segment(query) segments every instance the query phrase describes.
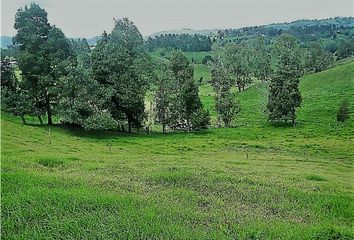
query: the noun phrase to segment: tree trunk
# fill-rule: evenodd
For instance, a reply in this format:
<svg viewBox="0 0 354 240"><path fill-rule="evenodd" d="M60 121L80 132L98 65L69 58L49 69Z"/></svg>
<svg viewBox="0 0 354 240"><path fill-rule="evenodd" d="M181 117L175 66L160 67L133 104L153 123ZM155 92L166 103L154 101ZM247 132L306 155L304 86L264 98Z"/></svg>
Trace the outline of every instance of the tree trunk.
<svg viewBox="0 0 354 240"><path fill-rule="evenodd" d="M41 117L42 116L38 116L38 119L41 125L43 125L43 121Z"/></svg>
<svg viewBox="0 0 354 240"><path fill-rule="evenodd" d="M295 127L295 120L296 119L292 118L292 126Z"/></svg>
<svg viewBox="0 0 354 240"><path fill-rule="evenodd" d="M128 119L128 132L131 133L131 121L132 120Z"/></svg>
<svg viewBox="0 0 354 240"><path fill-rule="evenodd" d="M21 115L20 117L21 117L23 124L27 124L24 116Z"/></svg>
<svg viewBox="0 0 354 240"><path fill-rule="evenodd" d="M238 80L237 85L239 92L243 91L242 90L242 87L240 82Z"/></svg>
<svg viewBox="0 0 354 240"><path fill-rule="evenodd" d="M52 114L50 104L50 100L48 95L46 101L46 106L48 121L48 125L52 125L53 124L52 119Z"/></svg>
<svg viewBox="0 0 354 240"><path fill-rule="evenodd" d="M164 135L166 132L166 128L165 124L162 124L163 132Z"/></svg>

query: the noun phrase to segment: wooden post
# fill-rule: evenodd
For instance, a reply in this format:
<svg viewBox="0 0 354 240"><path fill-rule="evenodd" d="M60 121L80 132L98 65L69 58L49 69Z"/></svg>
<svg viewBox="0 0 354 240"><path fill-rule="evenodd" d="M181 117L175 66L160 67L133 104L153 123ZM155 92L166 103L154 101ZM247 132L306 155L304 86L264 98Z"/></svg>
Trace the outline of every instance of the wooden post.
<svg viewBox="0 0 354 240"><path fill-rule="evenodd" d="M109 153L111 154L112 153L111 148L111 144L106 145L109 147Z"/></svg>
<svg viewBox="0 0 354 240"><path fill-rule="evenodd" d="M51 143L51 129L49 126L48 131L48 139L50 145Z"/></svg>

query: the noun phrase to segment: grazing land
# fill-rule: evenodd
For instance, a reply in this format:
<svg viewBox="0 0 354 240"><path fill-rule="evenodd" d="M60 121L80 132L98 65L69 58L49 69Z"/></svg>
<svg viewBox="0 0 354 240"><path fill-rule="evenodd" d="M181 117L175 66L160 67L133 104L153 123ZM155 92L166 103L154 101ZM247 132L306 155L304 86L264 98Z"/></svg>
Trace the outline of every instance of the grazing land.
<svg viewBox="0 0 354 240"><path fill-rule="evenodd" d="M269 125L264 112L267 96L266 85L257 83L237 95L242 107L234 128L214 128L196 133L142 134L117 133L112 131L88 132L78 128L55 125L49 129L33 120L27 125L23 125L19 119L3 112L1 121L2 157L1 179L2 183L2 238L7 239L168 239L354 239L353 144L354 115L344 124L336 123L336 115L339 103L345 98L353 102L353 93L348 90L354 85L354 61L322 72L302 77L300 84L303 100L302 106L298 110L297 127ZM215 124L215 114L212 91L210 85L202 85L200 95L205 107L209 109ZM207 71L203 68L198 73L204 78Z"/></svg>

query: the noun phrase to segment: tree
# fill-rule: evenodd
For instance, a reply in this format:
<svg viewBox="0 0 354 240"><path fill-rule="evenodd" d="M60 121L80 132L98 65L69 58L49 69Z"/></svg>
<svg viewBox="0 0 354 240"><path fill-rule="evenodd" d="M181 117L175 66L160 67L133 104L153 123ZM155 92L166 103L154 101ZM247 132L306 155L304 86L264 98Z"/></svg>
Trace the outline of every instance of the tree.
<svg viewBox="0 0 354 240"><path fill-rule="evenodd" d="M337 117L337 121L344 122L348 120L349 118L349 102L347 100L343 100L340 105L338 110Z"/></svg>
<svg viewBox="0 0 354 240"><path fill-rule="evenodd" d="M240 108L239 104L236 100L236 96L230 92L233 85L233 81L221 58L216 58L211 65L211 80L210 82L213 87L215 94L215 105L218 115L218 119L222 121L226 127L230 127L232 121L239 112Z"/></svg>
<svg viewBox="0 0 354 240"><path fill-rule="evenodd" d="M134 24L126 18L120 20L116 20L112 33L108 35L105 32L93 52L92 58L93 58L92 66L94 79L103 86L111 88L113 92L111 99L111 105L110 112L115 120L122 123L127 122L130 133L132 127L141 127L145 115L144 108L144 97L149 85L150 80L152 76L151 63L149 56L143 50L143 40L142 36Z"/></svg>
<svg viewBox="0 0 354 240"><path fill-rule="evenodd" d="M112 117L108 110L109 102L112 92L107 88L102 87L99 83L92 78L91 70L79 65L78 66L70 65L68 70L69 74L62 78L60 83L63 87L61 88L59 105L58 108L58 113L64 123L68 123L81 126L86 130L109 129L116 127L117 123Z"/></svg>
<svg viewBox="0 0 354 240"><path fill-rule="evenodd" d="M299 88L299 77L302 75L299 49L296 38L288 34L283 34L278 38L275 46L275 50L278 60L275 75L271 80L270 85L269 96L267 106L269 113L268 117L270 121L286 121L291 120L293 125L295 124L296 114L296 108L300 106L301 102L301 96Z"/></svg>
<svg viewBox="0 0 354 240"><path fill-rule="evenodd" d="M331 54L324 51L321 46L319 42L315 42L310 45L310 46L307 52L306 59L305 58L306 63L305 64L308 71L317 73L326 69L332 64L334 60L334 56Z"/></svg>
<svg viewBox="0 0 354 240"><path fill-rule="evenodd" d="M263 36L259 36L256 41L254 49L255 53L254 62L254 76L263 81L268 81L272 72L271 61L271 55L269 49L267 49L265 44L265 40Z"/></svg>
<svg viewBox="0 0 354 240"><path fill-rule="evenodd" d="M173 103L172 100L174 85L173 78L173 74L167 62L160 62L158 65L156 76L157 77L156 88L154 97L155 101L155 110L154 108L156 122L160 123L162 126L163 133L166 133L166 127L171 120L171 108Z"/></svg>
<svg viewBox="0 0 354 240"><path fill-rule="evenodd" d="M173 51L169 61L169 68L172 74L174 85L170 94L171 102L172 103L169 110L169 115L170 115L168 123L171 128L191 131L206 128L210 120L209 113L204 109L198 94L199 92L198 84L194 81L193 76L194 71L188 60L181 51Z"/></svg>
<svg viewBox="0 0 354 240"><path fill-rule="evenodd" d="M47 14L45 10L41 8L36 4L33 3L28 7L18 9L15 19L15 27L17 33L14 39L15 44L19 46L18 60L19 68L21 69L23 78L23 87L26 92L33 103L38 114L43 114L44 110L47 114L48 120L48 124L52 124L52 117L54 108L58 100L58 82L60 77L66 74L63 70L68 63L72 54L68 41L60 29L50 26L47 19ZM41 122L41 115L38 116Z"/></svg>
<svg viewBox="0 0 354 240"><path fill-rule="evenodd" d="M232 91L224 91L217 95L216 96L216 104L215 104L218 115L218 119L222 120L224 124L226 127L230 127L232 122L232 121L235 117L240 111L240 107L238 101L236 101L236 95L232 93L230 92Z"/></svg>
<svg viewBox="0 0 354 240"><path fill-rule="evenodd" d="M20 88L19 83L15 76L13 68L11 66L9 59L6 58L1 60L1 96L2 108L7 112L17 116L21 117L23 123L26 124L25 115L31 113L31 103L28 98L24 91Z"/></svg>
<svg viewBox="0 0 354 240"><path fill-rule="evenodd" d="M244 90L246 86L252 82L251 76L252 72L252 62L251 58L252 56L250 48L246 44L243 43L239 44L228 44L225 48L225 63L230 72L235 78L238 89L240 92Z"/></svg>
<svg viewBox="0 0 354 240"><path fill-rule="evenodd" d="M343 59L349 57L354 56L354 35L352 35L349 39L345 40L342 40L339 45L337 50L336 54L338 57L338 59Z"/></svg>

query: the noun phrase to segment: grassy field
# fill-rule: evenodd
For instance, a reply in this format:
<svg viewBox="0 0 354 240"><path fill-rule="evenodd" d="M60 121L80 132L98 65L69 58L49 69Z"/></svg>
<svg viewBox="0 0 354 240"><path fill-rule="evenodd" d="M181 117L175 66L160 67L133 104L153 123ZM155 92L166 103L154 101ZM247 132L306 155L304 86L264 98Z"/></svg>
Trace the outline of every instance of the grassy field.
<svg viewBox="0 0 354 240"><path fill-rule="evenodd" d="M53 126L49 135L48 126L22 125L18 119L3 113L1 122L2 158L1 176L2 186L2 238L7 239L353 239L354 204L353 185L353 138L354 116L344 125L336 123L335 117L339 102L345 97L353 104L353 95L350 89L354 84L354 63L350 63L316 74L303 77L301 84L303 104L298 113L298 123L297 127L273 126L266 122L264 111L266 96L266 85L257 84L238 95L242 110L234 128L217 128L198 133L142 134L125 134L108 131L103 133L85 132L79 129ZM202 86L200 94L205 105L214 114L211 87Z"/></svg>

